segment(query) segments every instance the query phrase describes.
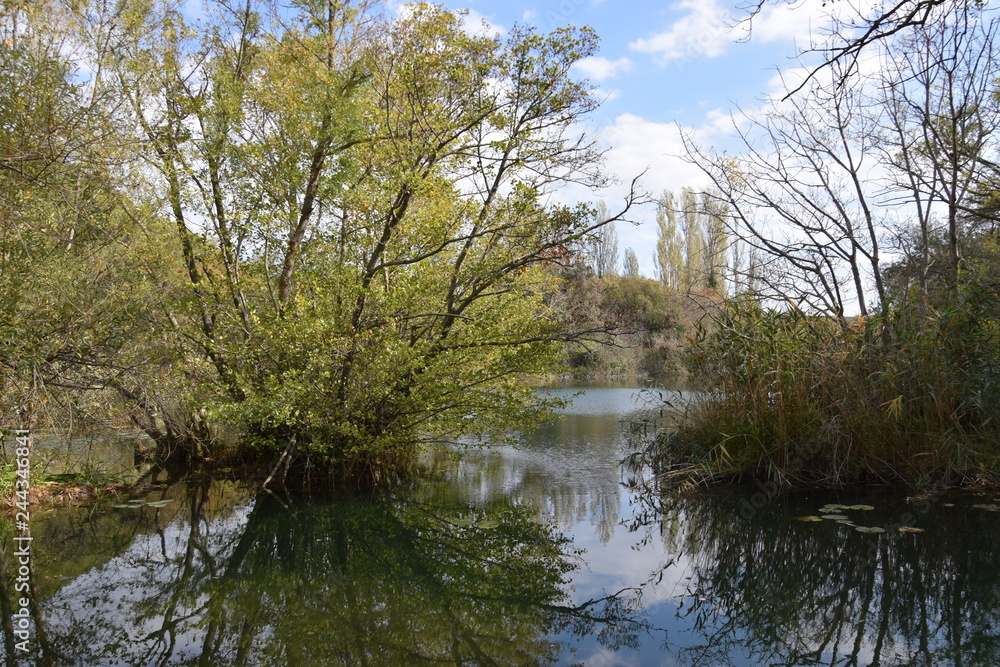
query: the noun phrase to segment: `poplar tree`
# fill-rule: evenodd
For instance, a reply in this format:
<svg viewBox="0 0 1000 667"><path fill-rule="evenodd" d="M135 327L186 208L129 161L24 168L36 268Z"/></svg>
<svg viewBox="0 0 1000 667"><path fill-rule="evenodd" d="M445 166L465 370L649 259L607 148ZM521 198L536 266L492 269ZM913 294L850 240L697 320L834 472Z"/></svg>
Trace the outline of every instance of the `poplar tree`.
<svg viewBox="0 0 1000 667"><path fill-rule="evenodd" d="M619 261L619 237L614 224L607 224L600 227L591 241L591 252L595 274L599 277L612 276L617 275L617 269ZM605 202L601 201L596 208L595 221L599 223L609 218L608 208Z"/></svg>
<svg viewBox="0 0 1000 667"><path fill-rule="evenodd" d="M725 297L728 292L727 276L729 267L728 255L729 249L729 241L727 229L728 206L718 192L704 192L701 197L702 203L705 257L705 286Z"/></svg>
<svg viewBox="0 0 1000 667"><path fill-rule="evenodd" d="M665 190L657 201L657 244L655 257L657 270L657 276L661 283L672 289L679 289L684 266L683 249L683 243L680 237L677 220L677 211L676 198L671 191Z"/></svg>
<svg viewBox="0 0 1000 667"><path fill-rule="evenodd" d="M680 226L681 236L684 241L684 270L681 284L683 291L693 291L703 284L706 273L705 240L703 218L699 209L699 199L695 191L689 187L684 187L681 193L681 219Z"/></svg>
<svg viewBox="0 0 1000 667"><path fill-rule="evenodd" d="M635 252L632 248L626 248L623 258L623 268L622 275L627 278L634 278L640 275L639 261Z"/></svg>

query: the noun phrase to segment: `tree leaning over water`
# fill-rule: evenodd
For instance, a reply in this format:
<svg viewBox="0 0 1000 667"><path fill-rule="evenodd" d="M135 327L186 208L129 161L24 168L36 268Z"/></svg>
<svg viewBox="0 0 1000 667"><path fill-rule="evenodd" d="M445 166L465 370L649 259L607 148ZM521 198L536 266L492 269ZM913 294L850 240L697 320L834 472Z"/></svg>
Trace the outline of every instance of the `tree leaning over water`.
<svg viewBox="0 0 1000 667"><path fill-rule="evenodd" d="M566 330L566 315L553 297L561 265L628 210L599 215L590 207L552 205L550 192L566 182L601 186L600 153L577 123L597 105L589 85L570 78L572 64L596 51L597 38L590 30L565 28L546 35L521 26L502 36L474 34L464 16L419 3L390 18L379 2L335 0L208 2L194 18L184 4L166 0L63 4L57 0L40 9L14 4L0 18L11 39L2 47L4 69L23 72L26 85L0 96L7 134L2 135L3 245L5 335L3 398L6 405L65 403L67 411L139 426L158 441L161 454L186 458L210 455L215 427L233 427L248 442L291 460L372 470L406 460L420 438L506 431L540 417L546 409L523 380L558 368L563 342L603 333Z"/></svg>
<svg viewBox="0 0 1000 667"><path fill-rule="evenodd" d="M492 431L533 420L544 407L522 383L523 376L552 369L559 359L557 343L587 332L566 333L544 297L553 288L554 270L576 246L619 215L597 217L586 207L568 208L546 204L546 193L563 182L600 185L599 152L572 125L596 106L589 87L568 77L573 62L594 52L598 40L589 30L561 29L547 36L519 27L504 37L470 35L459 16L422 3L390 21L365 2L297 2L293 4L213 2L200 22L189 22L171 2L125 3L101 22L100 85L128 103L120 123L128 127L148 185L178 237L179 276L161 302L169 324L162 332L163 344L178 356L172 384L132 376L129 394L149 396L147 407L177 399L156 394L164 385L217 421L238 424L260 443L324 462L370 465L404 459L416 436Z"/></svg>

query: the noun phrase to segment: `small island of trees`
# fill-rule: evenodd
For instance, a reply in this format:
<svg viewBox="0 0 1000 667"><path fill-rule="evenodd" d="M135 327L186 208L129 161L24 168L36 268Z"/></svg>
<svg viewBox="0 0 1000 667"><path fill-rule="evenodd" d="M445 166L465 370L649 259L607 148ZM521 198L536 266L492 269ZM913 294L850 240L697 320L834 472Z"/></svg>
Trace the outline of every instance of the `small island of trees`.
<svg viewBox="0 0 1000 667"><path fill-rule="evenodd" d="M679 428L659 437L645 454L664 476L690 480L762 477L789 484L995 482L998 472L998 297L997 22L988 3L921 0L899 6L838 37L825 63L788 82L789 97L738 123L746 151L720 155L689 140L689 154L710 184L645 197L636 183L621 203L560 205L550 195L563 185L606 186L600 146L580 128L598 103L591 84L574 78L573 65L598 50L598 37L587 28L560 28L547 35L523 26L500 36L467 31L462 14L422 3L391 17L376 1L212 1L197 19L170 2L7 2L0 13L0 63L8 83L0 91L0 421L9 428L56 429L95 427L138 430L150 438L155 459L190 462L234 455L258 461L271 476L333 473L378 478L409 465L426 440L511 432L539 422L554 405L534 388L556 375L685 375L705 391ZM618 250L615 229L646 199L656 203L655 278L642 277L635 249Z"/></svg>

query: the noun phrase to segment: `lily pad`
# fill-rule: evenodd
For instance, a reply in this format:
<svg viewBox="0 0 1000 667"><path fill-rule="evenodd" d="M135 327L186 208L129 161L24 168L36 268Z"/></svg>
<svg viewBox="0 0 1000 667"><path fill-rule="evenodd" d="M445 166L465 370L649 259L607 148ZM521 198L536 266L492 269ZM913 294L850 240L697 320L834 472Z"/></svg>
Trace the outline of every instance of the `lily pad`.
<svg viewBox="0 0 1000 667"><path fill-rule="evenodd" d="M140 504L117 504L113 506L114 508L131 509L139 509L143 506Z"/></svg>
<svg viewBox="0 0 1000 667"><path fill-rule="evenodd" d="M845 509L858 510L868 511L876 509L870 505L860 504L856 504L858 505L853 505L845 507Z"/></svg>
<svg viewBox="0 0 1000 667"><path fill-rule="evenodd" d="M820 522L824 519L818 516L809 515L811 516L806 516L794 517L794 519L798 521L811 522Z"/></svg>
<svg viewBox="0 0 1000 667"><path fill-rule="evenodd" d="M159 501L147 502L148 506L155 507L162 507L168 504L176 501L172 499L157 500Z"/></svg>
<svg viewBox="0 0 1000 667"><path fill-rule="evenodd" d="M953 507L956 505L953 503L943 503L942 506L945 507Z"/></svg>
<svg viewBox="0 0 1000 667"><path fill-rule="evenodd" d="M848 508L849 507L841 504L826 504L818 510L821 512L834 512Z"/></svg>
<svg viewBox="0 0 1000 667"><path fill-rule="evenodd" d="M483 520L485 521L480 521L477 525L478 528L485 529L490 529L498 527L500 525L499 521L493 520Z"/></svg>
<svg viewBox="0 0 1000 667"><path fill-rule="evenodd" d="M850 527L854 527L856 524L848 520L839 520L835 522L838 524L845 525Z"/></svg>
<svg viewBox="0 0 1000 667"><path fill-rule="evenodd" d="M850 518L846 515L840 514L825 514L822 518L829 520L840 521L847 520Z"/></svg>
<svg viewBox="0 0 1000 667"><path fill-rule="evenodd" d="M981 509L989 511L996 512L1000 511L1000 505L992 504L975 504L971 506L976 509Z"/></svg>
<svg viewBox="0 0 1000 667"><path fill-rule="evenodd" d="M924 529L915 527L907 526L901 526L896 529L902 533L913 533L924 532Z"/></svg>
<svg viewBox="0 0 1000 667"><path fill-rule="evenodd" d="M886 529L879 527L857 526L856 525L855 530L859 532L871 534L878 533L884 533Z"/></svg>

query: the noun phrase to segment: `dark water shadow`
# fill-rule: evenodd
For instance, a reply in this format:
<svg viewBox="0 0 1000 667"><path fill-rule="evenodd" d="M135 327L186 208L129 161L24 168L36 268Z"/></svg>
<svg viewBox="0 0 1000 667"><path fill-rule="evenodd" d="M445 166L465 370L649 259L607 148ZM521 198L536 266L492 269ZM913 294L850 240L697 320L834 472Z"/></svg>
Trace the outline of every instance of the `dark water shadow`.
<svg viewBox="0 0 1000 667"><path fill-rule="evenodd" d="M570 573L579 567L579 558L565 537L533 520L527 508L502 500L480 505L466 502L442 485L420 483L388 494L291 501L266 494L240 500L238 491L207 483L169 490L175 502L158 507L112 509L91 521L36 527L48 544L62 544L61 552L37 552L35 580L51 582L35 589L40 613L33 626L30 656L7 655L0 664L173 665L401 665L422 664L531 665L556 663L565 647L551 637L560 634L601 634L609 648L631 640L646 627L620 595L571 604L565 590Z"/></svg>
<svg viewBox="0 0 1000 667"><path fill-rule="evenodd" d="M648 504L630 520L629 528L648 539L661 539L674 557L669 568L685 568L686 589L676 605L663 606L651 619L658 625L672 625L663 646L682 665L945 665L986 667L1000 664L1000 513L988 509L993 499L976 497L904 499L897 493L850 492L778 494L758 503L761 494L753 489L731 488L688 496L662 495L654 499L655 511ZM800 517L834 514L818 510L830 503L866 508L840 510L854 526L832 520L804 521ZM886 531L878 533L859 533L857 526ZM650 587L666 572L652 572ZM899 532L903 526L923 532Z"/></svg>

